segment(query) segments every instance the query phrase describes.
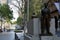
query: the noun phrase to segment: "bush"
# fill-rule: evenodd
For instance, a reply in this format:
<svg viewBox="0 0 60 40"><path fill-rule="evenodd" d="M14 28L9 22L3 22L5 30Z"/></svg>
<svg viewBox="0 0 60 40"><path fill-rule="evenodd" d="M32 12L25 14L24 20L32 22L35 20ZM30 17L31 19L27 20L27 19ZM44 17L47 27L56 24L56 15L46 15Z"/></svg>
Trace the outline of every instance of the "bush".
<svg viewBox="0 0 60 40"><path fill-rule="evenodd" d="M16 30L13 32L23 32L20 30Z"/></svg>

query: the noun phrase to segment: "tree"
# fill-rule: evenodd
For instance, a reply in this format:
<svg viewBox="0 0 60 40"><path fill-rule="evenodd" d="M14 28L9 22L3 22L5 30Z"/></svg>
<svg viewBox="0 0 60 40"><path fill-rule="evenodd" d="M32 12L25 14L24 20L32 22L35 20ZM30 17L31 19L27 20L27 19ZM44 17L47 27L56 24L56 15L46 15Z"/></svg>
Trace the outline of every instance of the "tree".
<svg viewBox="0 0 60 40"><path fill-rule="evenodd" d="M6 20L10 20L14 17L13 16L12 12L7 4L3 4L3 6L2 4L0 8L1 12L2 13L0 13L2 18L4 18Z"/></svg>
<svg viewBox="0 0 60 40"><path fill-rule="evenodd" d="M29 0L29 3L28 0L25 0L25 10L24 10L26 14L28 14L28 15L26 15L28 18L27 18L27 21L28 19L30 20L31 19L32 13L36 13L36 16L38 16L39 18L40 14L41 14L41 8L42 8L42 0ZM28 10L30 11L28 12ZM28 5L28 4L30 4ZM28 14L29 13L29 14Z"/></svg>
<svg viewBox="0 0 60 40"><path fill-rule="evenodd" d="M8 22L12 22L9 20L12 20L13 16L12 12L7 4L4 4L0 6L0 18L5 20L3 20L3 21L6 20ZM2 24L2 20L1 19L1 24ZM1 25L1 26L2 26L2 25Z"/></svg>
<svg viewBox="0 0 60 40"><path fill-rule="evenodd" d="M24 5L24 0L16 0L14 1L18 4L16 6L16 4L12 2L11 4L15 6L18 10L18 13L20 17L23 17Z"/></svg>
<svg viewBox="0 0 60 40"><path fill-rule="evenodd" d="M19 17L17 19L17 24L21 26L22 26L23 18Z"/></svg>
<svg viewBox="0 0 60 40"><path fill-rule="evenodd" d="M40 12L42 4L42 0L30 0L29 3L30 1L29 5L29 9L30 13L29 11L30 15L31 15L33 14L31 13L36 13L36 17L37 16L39 15L40 17ZM31 17L32 16L30 16L30 17Z"/></svg>
<svg viewBox="0 0 60 40"><path fill-rule="evenodd" d="M11 4L15 6L18 10L18 12L19 16L17 20L17 24L19 24L21 26L23 22L24 16L24 0L16 0L14 1L18 4L16 6L16 4L12 2Z"/></svg>

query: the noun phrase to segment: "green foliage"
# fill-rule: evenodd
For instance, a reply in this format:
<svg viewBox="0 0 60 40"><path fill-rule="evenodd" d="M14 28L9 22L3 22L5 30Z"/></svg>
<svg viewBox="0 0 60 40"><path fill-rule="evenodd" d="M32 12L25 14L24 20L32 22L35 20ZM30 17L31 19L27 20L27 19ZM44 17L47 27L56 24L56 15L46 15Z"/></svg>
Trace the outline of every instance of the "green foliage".
<svg viewBox="0 0 60 40"><path fill-rule="evenodd" d="M30 1L29 6L29 10L30 16L31 18L32 13L36 13L36 17L37 16L39 15L40 17L40 11L42 7L42 0L30 0L29 3Z"/></svg>
<svg viewBox="0 0 60 40"><path fill-rule="evenodd" d="M12 12L7 4L4 4L0 6L0 16L6 20L10 21L13 17L13 16Z"/></svg>
<svg viewBox="0 0 60 40"><path fill-rule="evenodd" d="M16 24L18 22L16 21L15 21L11 24Z"/></svg>
<svg viewBox="0 0 60 40"><path fill-rule="evenodd" d="M17 19L17 24L21 26L22 24L23 18L19 17Z"/></svg>

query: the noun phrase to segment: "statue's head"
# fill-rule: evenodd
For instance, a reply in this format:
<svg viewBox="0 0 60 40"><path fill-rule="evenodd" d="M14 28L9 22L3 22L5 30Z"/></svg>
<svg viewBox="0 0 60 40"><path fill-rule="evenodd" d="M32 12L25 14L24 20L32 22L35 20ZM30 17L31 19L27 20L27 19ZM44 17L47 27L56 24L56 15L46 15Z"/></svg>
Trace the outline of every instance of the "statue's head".
<svg viewBox="0 0 60 40"><path fill-rule="evenodd" d="M48 4L46 3L44 3L44 7L47 8Z"/></svg>
<svg viewBox="0 0 60 40"><path fill-rule="evenodd" d="M32 14L35 15L35 13Z"/></svg>

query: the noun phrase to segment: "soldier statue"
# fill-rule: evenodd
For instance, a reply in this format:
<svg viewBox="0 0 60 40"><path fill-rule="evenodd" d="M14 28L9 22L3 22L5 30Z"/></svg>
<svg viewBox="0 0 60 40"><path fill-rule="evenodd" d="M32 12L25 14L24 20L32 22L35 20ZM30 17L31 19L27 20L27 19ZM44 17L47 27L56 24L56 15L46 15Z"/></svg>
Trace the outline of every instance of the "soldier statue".
<svg viewBox="0 0 60 40"><path fill-rule="evenodd" d="M50 32L50 11L48 7L47 8L48 4L46 3L44 3L44 7L41 11L42 15L41 13L41 26L42 24L41 29L41 34L46 34L44 33L49 34Z"/></svg>

